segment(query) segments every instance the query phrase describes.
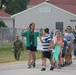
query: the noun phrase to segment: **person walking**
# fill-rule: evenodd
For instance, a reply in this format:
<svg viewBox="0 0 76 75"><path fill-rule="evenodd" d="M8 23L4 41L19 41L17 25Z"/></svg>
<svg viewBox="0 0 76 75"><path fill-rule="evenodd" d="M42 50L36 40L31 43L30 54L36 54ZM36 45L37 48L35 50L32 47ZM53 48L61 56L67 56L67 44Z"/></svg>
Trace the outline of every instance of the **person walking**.
<svg viewBox="0 0 76 75"><path fill-rule="evenodd" d="M55 36L53 37L53 43L54 43L54 53L53 53L53 56L52 58L54 62L54 65L56 69L56 67L59 69L61 69L61 64L62 64L61 55L62 55L62 46L63 46L62 40L61 40L61 34L60 34L60 31L58 30L55 31ZM56 62L59 61L59 64ZM57 67L58 66L58 67Z"/></svg>
<svg viewBox="0 0 76 75"><path fill-rule="evenodd" d="M43 32L43 36L44 35L42 40L40 36L40 39L42 43L43 48L42 51L43 58L42 61L42 67L41 71L45 71L46 69L46 59L47 57L50 61L50 65L51 64L50 70L53 70L54 69L53 65L52 56L52 50L51 50L53 46L53 44L49 33L49 29L47 28L45 28Z"/></svg>
<svg viewBox="0 0 76 75"><path fill-rule="evenodd" d="M67 50L68 46L67 48L67 42L64 37L64 34L61 34L61 38L63 42L62 53L62 57L61 55L62 59L62 66L63 68L66 64L64 63L67 63L67 59L66 61L67 55Z"/></svg>
<svg viewBox="0 0 76 75"><path fill-rule="evenodd" d="M21 49L23 53L23 44L21 40L20 40L18 35L16 35L16 40L14 40L13 45L13 50L15 59L18 60L20 59Z"/></svg>
<svg viewBox="0 0 76 75"><path fill-rule="evenodd" d="M72 62L72 48L73 50L72 45L74 44L74 40L75 38L73 32L72 34L72 30L71 26L67 26L66 30L67 28L67 33L65 33L65 38L67 42L68 48L67 53L68 51L68 60L67 58L68 62L67 65L70 65Z"/></svg>
<svg viewBox="0 0 76 75"><path fill-rule="evenodd" d="M30 22L29 29L22 29L21 34L21 36L26 37L26 45L25 43L26 47L28 56L28 68L31 68L32 66L35 67L36 65L36 58L37 44L37 38L40 34L40 32L36 30L35 29L35 23L32 22L31 24Z"/></svg>

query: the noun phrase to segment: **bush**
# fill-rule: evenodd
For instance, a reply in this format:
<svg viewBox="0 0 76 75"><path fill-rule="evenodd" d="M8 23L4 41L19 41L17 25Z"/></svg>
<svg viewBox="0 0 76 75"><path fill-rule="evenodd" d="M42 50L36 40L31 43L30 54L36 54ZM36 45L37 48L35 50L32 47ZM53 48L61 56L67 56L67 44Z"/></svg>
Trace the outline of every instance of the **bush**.
<svg viewBox="0 0 76 75"><path fill-rule="evenodd" d="M0 21L0 27L7 27L6 24L2 21Z"/></svg>

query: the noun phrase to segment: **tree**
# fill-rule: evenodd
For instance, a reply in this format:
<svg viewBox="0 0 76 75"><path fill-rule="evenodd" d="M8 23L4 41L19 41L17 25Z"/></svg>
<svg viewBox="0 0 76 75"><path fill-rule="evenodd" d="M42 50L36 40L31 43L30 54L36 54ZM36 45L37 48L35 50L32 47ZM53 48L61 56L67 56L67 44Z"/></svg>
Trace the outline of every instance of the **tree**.
<svg viewBox="0 0 76 75"><path fill-rule="evenodd" d="M0 27L7 27L6 24L2 21L0 21Z"/></svg>
<svg viewBox="0 0 76 75"><path fill-rule="evenodd" d="M10 14L12 14L10 15L15 14L24 10L27 9L28 2L31 0L7 0L5 4L6 8L5 12Z"/></svg>

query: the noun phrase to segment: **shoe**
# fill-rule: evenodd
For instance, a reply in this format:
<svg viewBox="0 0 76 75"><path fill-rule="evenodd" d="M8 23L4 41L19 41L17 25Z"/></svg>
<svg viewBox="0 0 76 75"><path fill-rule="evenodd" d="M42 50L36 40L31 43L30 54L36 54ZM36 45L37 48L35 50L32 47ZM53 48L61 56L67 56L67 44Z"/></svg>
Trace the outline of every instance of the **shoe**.
<svg viewBox="0 0 76 75"><path fill-rule="evenodd" d="M31 64L28 64L28 68L31 68Z"/></svg>
<svg viewBox="0 0 76 75"><path fill-rule="evenodd" d="M19 60L19 57L17 57L17 60Z"/></svg>
<svg viewBox="0 0 76 75"><path fill-rule="evenodd" d="M72 62L71 60L70 64L74 63Z"/></svg>
<svg viewBox="0 0 76 75"><path fill-rule="evenodd" d="M47 68L42 68L41 71L45 71L46 69Z"/></svg>
<svg viewBox="0 0 76 75"><path fill-rule="evenodd" d="M63 63L63 67L65 67L65 63Z"/></svg>
<svg viewBox="0 0 76 75"><path fill-rule="evenodd" d="M68 63L66 63L65 66L68 66Z"/></svg>
<svg viewBox="0 0 76 75"><path fill-rule="evenodd" d="M63 64L61 64L61 67L63 67Z"/></svg>
<svg viewBox="0 0 76 75"><path fill-rule="evenodd" d="M35 62L32 62L31 64L34 68L35 66Z"/></svg>
<svg viewBox="0 0 76 75"><path fill-rule="evenodd" d="M33 67L35 67L35 61L33 64Z"/></svg>
<svg viewBox="0 0 76 75"><path fill-rule="evenodd" d="M51 66L50 70L53 70L54 68L55 67Z"/></svg>
<svg viewBox="0 0 76 75"><path fill-rule="evenodd" d="M57 68L57 66L54 66L54 68Z"/></svg>
<svg viewBox="0 0 76 75"><path fill-rule="evenodd" d="M58 66L57 69L61 69L61 66Z"/></svg>

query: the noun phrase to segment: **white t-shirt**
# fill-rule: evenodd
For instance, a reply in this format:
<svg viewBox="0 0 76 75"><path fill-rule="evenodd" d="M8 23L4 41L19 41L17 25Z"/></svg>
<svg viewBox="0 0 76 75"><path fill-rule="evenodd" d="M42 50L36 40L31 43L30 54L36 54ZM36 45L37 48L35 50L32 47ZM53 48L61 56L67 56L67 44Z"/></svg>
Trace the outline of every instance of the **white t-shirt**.
<svg viewBox="0 0 76 75"><path fill-rule="evenodd" d="M65 33L65 38L68 44L73 40L76 38L74 36L73 33Z"/></svg>

